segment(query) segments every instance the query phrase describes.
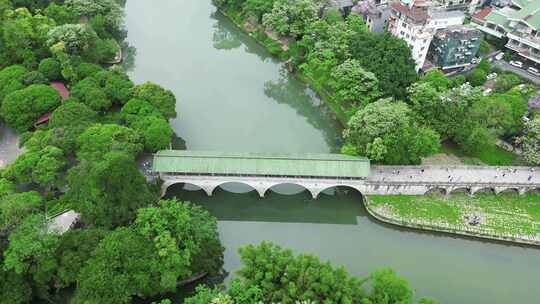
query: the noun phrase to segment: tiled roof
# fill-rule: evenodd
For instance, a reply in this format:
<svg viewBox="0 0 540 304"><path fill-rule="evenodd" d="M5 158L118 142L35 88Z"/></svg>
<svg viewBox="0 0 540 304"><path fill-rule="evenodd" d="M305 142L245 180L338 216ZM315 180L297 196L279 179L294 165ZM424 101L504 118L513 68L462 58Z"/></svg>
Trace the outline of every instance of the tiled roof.
<svg viewBox="0 0 540 304"><path fill-rule="evenodd" d="M476 19L483 20L491 13L493 9L490 7L485 7L475 14L472 17Z"/></svg>
<svg viewBox="0 0 540 304"><path fill-rule="evenodd" d="M392 9L393 9L404 15L408 16L408 17L417 21L424 21L428 19L428 15L426 11L420 8L416 7L414 7L410 8L404 5L399 2L393 2L391 5Z"/></svg>

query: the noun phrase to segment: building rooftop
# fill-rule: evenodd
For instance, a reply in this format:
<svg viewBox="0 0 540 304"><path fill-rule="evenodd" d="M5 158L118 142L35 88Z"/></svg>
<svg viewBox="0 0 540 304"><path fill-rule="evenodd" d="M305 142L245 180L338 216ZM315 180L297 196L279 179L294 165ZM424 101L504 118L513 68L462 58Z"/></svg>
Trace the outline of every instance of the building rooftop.
<svg viewBox="0 0 540 304"><path fill-rule="evenodd" d="M370 170L370 164L369 159L338 154L316 154L312 153L298 154L247 153L210 152L206 151L165 150L157 152L154 156L153 172L199 174L204 173L208 174L261 175L290 176L348 177L361 178L368 177Z"/></svg>
<svg viewBox="0 0 540 304"><path fill-rule="evenodd" d="M68 98L69 98L70 94L64 83L55 81L49 83L49 85L56 90L57 90L60 95L64 100Z"/></svg>
<svg viewBox="0 0 540 304"><path fill-rule="evenodd" d="M392 9L416 21L421 22L428 20L428 16L427 11L423 9L415 6L410 7L402 4L403 3L397 2L393 2L391 5Z"/></svg>
<svg viewBox="0 0 540 304"><path fill-rule="evenodd" d="M493 9L490 7L485 7L483 8L472 16L472 18L480 20L485 20L486 17L491 13Z"/></svg>
<svg viewBox="0 0 540 304"><path fill-rule="evenodd" d="M515 9L508 7L502 9L496 10L492 10L483 20L493 23L505 28L508 28L508 21L517 21L522 22L526 24L536 30L540 29L540 1L536 0L513 0L514 5L521 9Z"/></svg>

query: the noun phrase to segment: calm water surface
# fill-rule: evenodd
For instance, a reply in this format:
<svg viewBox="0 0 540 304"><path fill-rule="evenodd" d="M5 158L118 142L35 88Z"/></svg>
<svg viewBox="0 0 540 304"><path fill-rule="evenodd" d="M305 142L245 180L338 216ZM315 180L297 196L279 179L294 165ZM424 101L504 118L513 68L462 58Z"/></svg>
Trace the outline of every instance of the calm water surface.
<svg viewBox="0 0 540 304"><path fill-rule="evenodd" d="M131 0L127 6L128 41L136 51L127 63L132 78L139 83L151 80L173 90L178 100L177 109L179 117L171 122L177 134L185 140L188 149L235 151L308 152L338 151L341 130L319 99L299 81L288 77L280 63L270 58L268 53L214 10L209 0ZM237 249L247 244L270 240L299 252L310 252L337 265L344 265L353 275L364 276L381 267L392 267L410 281L418 296L431 296L445 303L539 303L538 272L540 268L540 250L402 230L377 223L366 216L359 194L352 192L329 193L314 202L306 192L286 194L301 191L285 184L262 200L253 192L244 193L247 189L238 185L225 185L210 198L200 191L179 185L171 188L168 194L203 205L220 219L219 225L222 242L226 246L225 267L229 271L237 269L240 264Z"/></svg>

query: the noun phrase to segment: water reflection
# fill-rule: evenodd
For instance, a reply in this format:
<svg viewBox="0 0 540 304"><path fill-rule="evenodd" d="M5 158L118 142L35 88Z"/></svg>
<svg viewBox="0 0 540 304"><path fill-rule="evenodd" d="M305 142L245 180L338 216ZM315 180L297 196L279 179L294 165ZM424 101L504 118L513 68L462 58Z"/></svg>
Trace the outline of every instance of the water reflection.
<svg viewBox="0 0 540 304"><path fill-rule="evenodd" d="M295 109L296 113L306 118L307 122L314 127L322 131L326 142L329 146L337 148L342 145L341 129L335 115L317 95L314 91L298 80L291 75L284 66L281 67L279 80L273 81L267 81L264 85L264 94L281 104L286 104Z"/></svg>
<svg viewBox="0 0 540 304"><path fill-rule="evenodd" d="M206 208L221 221L276 222L329 224L356 225L358 216L366 216L361 200L361 194L351 192L337 191L335 195L322 194L315 201L307 189L295 194L281 194L271 190L267 191L265 198L260 198L257 192L246 185L229 183L216 188L212 196L208 197L205 192L192 185L179 184L171 186L167 192L166 198L176 197L181 200L194 202ZM276 190L290 193L299 190L297 185L280 185Z"/></svg>

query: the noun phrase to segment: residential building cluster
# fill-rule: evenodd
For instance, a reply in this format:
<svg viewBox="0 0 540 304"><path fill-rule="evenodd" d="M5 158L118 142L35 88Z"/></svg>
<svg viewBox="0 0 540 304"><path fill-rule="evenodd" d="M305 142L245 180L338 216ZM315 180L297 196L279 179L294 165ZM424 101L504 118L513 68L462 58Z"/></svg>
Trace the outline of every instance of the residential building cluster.
<svg viewBox="0 0 540 304"><path fill-rule="evenodd" d="M369 30L376 32L388 31L393 35L404 40L410 47L417 71L425 71L435 67L447 70L465 67L475 62L483 35L487 35L502 39L507 39L506 48L514 51L521 56L536 62L540 64L540 0L382 0L362 0L349 9L351 13L362 16Z"/></svg>
<svg viewBox="0 0 540 304"><path fill-rule="evenodd" d="M486 7L475 14L472 19L473 25L486 34L501 39L508 39L505 47L515 52L520 56L536 63L540 64L540 0L512 0L508 1L496 1L496 6Z"/></svg>

